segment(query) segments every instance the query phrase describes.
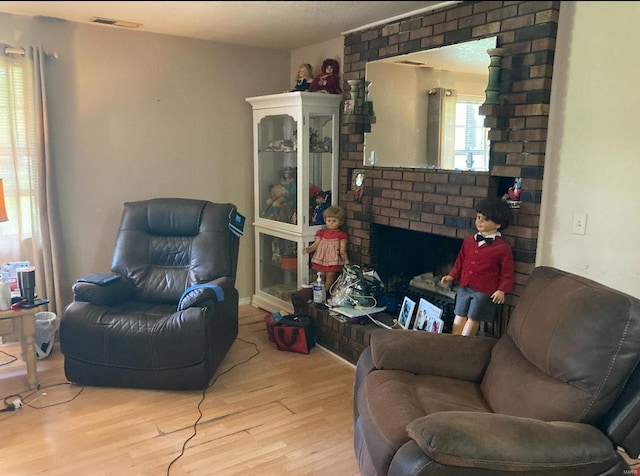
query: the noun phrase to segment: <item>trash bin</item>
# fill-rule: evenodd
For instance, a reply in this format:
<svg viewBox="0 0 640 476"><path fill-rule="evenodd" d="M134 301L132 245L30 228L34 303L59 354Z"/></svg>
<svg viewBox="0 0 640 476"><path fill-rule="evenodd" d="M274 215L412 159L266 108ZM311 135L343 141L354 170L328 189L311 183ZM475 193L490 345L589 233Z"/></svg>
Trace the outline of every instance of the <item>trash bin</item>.
<svg viewBox="0 0 640 476"><path fill-rule="evenodd" d="M55 335L58 328L57 314L50 312L39 312L35 314L35 323L36 327L35 334L35 347L37 359L42 359L49 356L53 348Z"/></svg>

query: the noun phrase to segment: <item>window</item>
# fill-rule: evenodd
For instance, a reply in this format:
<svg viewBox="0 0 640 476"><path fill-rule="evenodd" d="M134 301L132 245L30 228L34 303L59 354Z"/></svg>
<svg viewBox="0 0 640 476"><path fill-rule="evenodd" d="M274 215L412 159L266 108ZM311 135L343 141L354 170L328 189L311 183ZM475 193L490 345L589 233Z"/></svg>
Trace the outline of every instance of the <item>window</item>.
<svg viewBox="0 0 640 476"><path fill-rule="evenodd" d="M37 152L34 97L32 62L18 55L6 55L0 53L0 176L3 180L6 204L9 221L0 224L0 237L2 237L0 248L0 257L4 260L15 260L21 256L21 243L31 238L38 232L37 207L38 182L37 165Z"/></svg>
<svg viewBox="0 0 640 476"><path fill-rule="evenodd" d="M479 113L479 109L485 98L478 97L458 95L455 110L455 149L454 168L460 170L489 171L489 152L488 129L484 127L484 116Z"/></svg>

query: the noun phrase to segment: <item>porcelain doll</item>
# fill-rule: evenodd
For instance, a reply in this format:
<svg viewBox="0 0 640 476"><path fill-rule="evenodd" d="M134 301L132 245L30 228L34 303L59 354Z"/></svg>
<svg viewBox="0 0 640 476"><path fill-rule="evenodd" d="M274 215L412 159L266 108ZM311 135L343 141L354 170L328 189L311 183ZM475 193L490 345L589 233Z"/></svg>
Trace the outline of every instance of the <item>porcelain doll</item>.
<svg viewBox="0 0 640 476"><path fill-rule="evenodd" d="M321 73L314 79L309 88L309 92L320 92L334 94L342 94L342 90L340 85L339 68L339 64L336 60L330 59L325 59L322 64Z"/></svg>

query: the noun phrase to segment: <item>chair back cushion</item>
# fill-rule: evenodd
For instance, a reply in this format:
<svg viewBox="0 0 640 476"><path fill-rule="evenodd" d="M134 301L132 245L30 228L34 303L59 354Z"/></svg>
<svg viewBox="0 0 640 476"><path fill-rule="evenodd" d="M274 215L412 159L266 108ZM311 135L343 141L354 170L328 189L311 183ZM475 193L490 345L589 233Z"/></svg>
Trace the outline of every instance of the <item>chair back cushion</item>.
<svg viewBox="0 0 640 476"><path fill-rule="evenodd" d="M602 416L619 396L640 358L640 300L583 277L548 267L537 267L530 276L509 322L507 332L495 346L481 388L491 408L497 413L541 419L592 423Z"/></svg>
<svg viewBox="0 0 640 476"><path fill-rule="evenodd" d="M174 198L158 198L149 200L125 203L112 262L112 270L129 278L133 283L137 300L160 303L176 303L185 289L192 285L224 278L226 285L234 287L237 263L238 238L228 229L229 215L234 206L230 204L218 204L201 200Z"/></svg>

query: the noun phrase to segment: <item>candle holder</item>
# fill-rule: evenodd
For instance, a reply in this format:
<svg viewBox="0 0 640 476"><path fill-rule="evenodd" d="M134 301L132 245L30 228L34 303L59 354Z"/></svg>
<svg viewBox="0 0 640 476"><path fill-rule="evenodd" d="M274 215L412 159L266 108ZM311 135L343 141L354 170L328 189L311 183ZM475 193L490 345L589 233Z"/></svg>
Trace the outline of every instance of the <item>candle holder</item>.
<svg viewBox="0 0 640 476"><path fill-rule="evenodd" d="M344 110L345 114L355 114L356 112L358 97L361 81L359 80L348 80L347 82L350 88L350 99L345 101L345 105Z"/></svg>
<svg viewBox="0 0 640 476"><path fill-rule="evenodd" d="M486 50L490 57L488 84L485 93L486 97L485 104L490 105L501 105L500 97L501 93L500 86L500 73L502 58L505 52L505 48L493 48Z"/></svg>

